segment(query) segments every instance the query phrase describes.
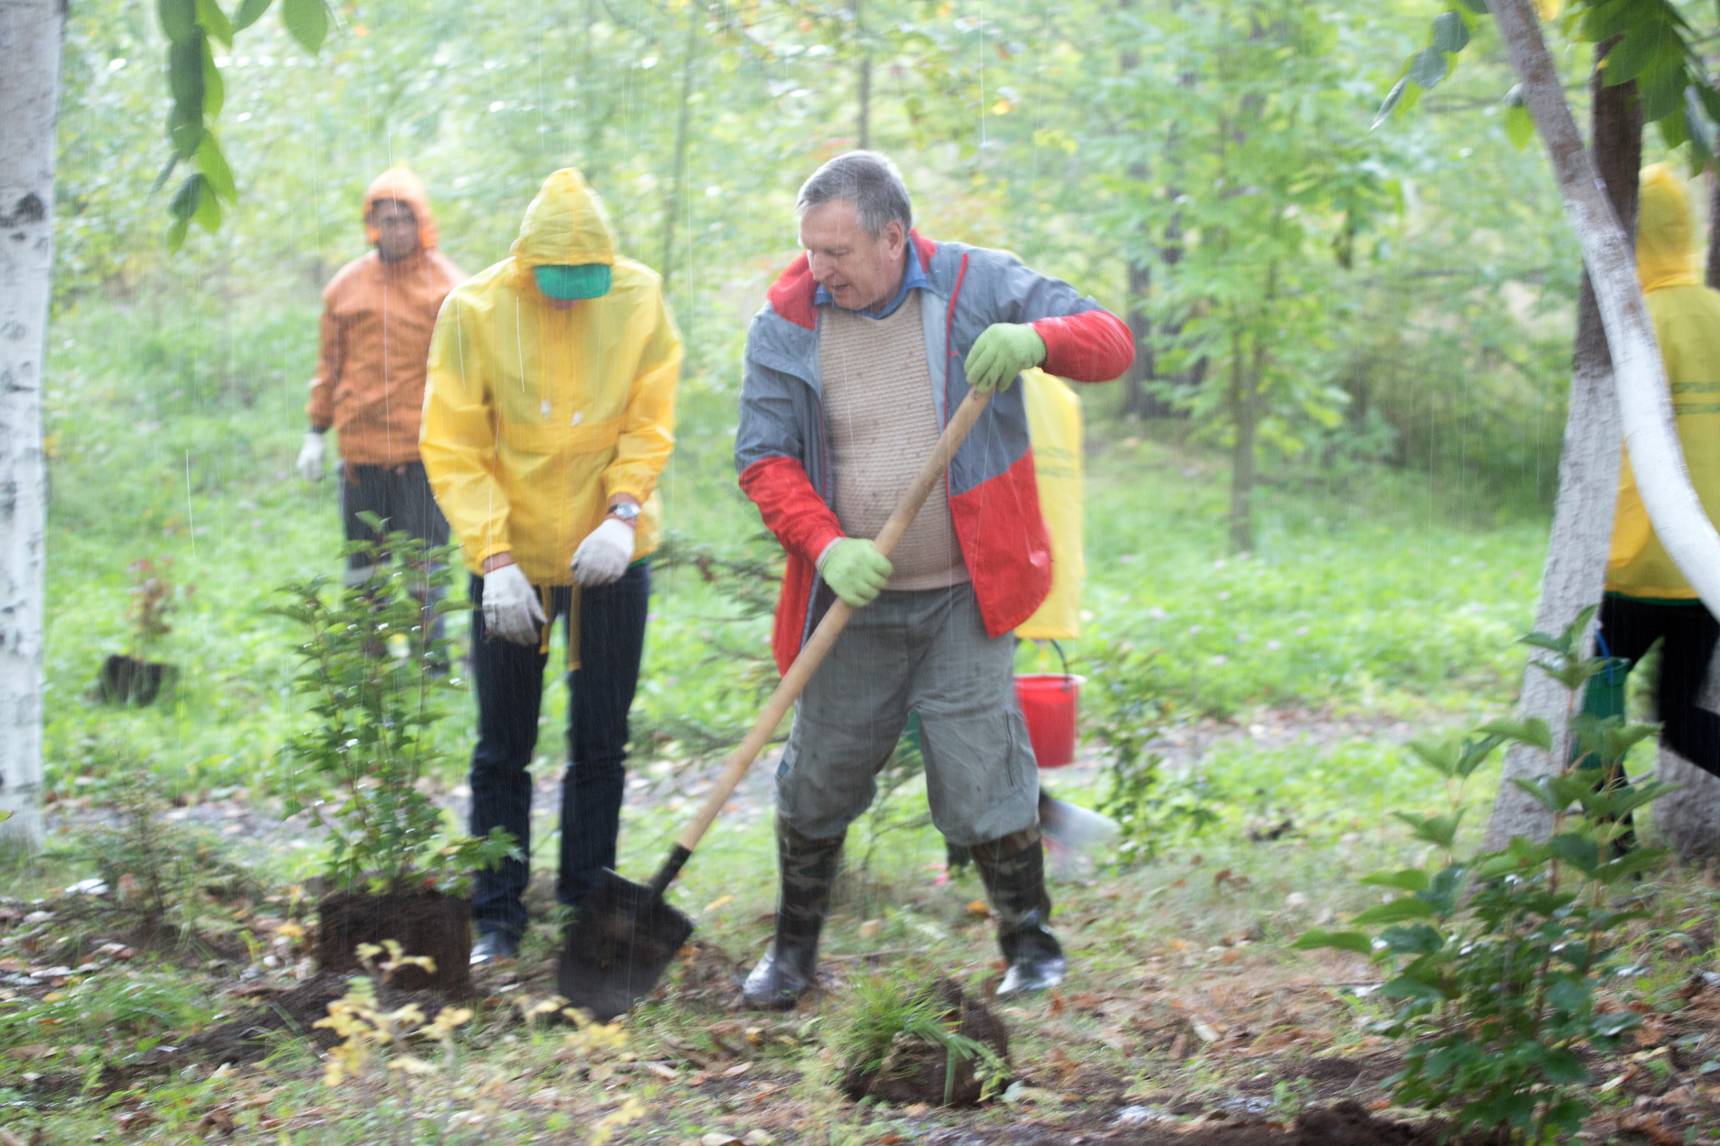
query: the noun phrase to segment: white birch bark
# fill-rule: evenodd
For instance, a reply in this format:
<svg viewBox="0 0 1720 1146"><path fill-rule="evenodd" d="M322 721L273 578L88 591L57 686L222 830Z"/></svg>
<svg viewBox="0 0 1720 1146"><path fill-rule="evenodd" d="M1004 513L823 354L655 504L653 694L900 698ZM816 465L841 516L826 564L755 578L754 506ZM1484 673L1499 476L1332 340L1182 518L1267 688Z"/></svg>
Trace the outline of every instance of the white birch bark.
<svg viewBox="0 0 1720 1146"><path fill-rule="evenodd" d="M45 473L42 449L41 394L52 267L53 169L61 45L66 15L65 0L0 0L0 815L11 814L0 826L0 841L35 849L42 839L42 652L45 506Z"/></svg>
<svg viewBox="0 0 1720 1146"><path fill-rule="evenodd" d="M1620 419L1645 507L1662 543L1711 611L1720 612L1720 542L1691 485L1674 428L1670 395L1636 276L1634 244L1612 209L1582 141L1541 33L1538 16L1527 0L1489 0L1513 68L1521 82L1524 99L1553 165L1568 219L1581 245L1611 353ZM1511 778L1559 768L1563 762L1540 754L1513 754L1507 758L1505 776L1487 832L1488 845L1497 846L1514 835L1546 836L1552 823L1547 812L1510 782ZM1588 552L1559 552L1559 544L1586 535L1590 527L1574 527L1566 538L1554 533L1540 614L1552 616L1551 629L1569 622L1568 601L1550 601L1546 591L1585 595L1577 607L1599 601L1604 569L1604 543L1590 569L1574 569L1566 580L1554 581L1550 572L1560 562L1589 565ZM1520 711L1558 727L1564 718L1566 698L1560 689L1545 687L1533 671L1527 677ZM1566 458L1560 470L1595 474L1589 461ZM1610 533L1610 510L1599 515Z"/></svg>

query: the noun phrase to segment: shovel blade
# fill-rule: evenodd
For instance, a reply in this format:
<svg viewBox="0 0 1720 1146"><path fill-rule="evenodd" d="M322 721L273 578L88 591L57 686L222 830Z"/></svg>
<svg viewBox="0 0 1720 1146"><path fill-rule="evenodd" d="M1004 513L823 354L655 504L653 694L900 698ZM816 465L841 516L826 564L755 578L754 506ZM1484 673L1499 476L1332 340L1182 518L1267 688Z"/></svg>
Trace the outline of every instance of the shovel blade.
<svg viewBox="0 0 1720 1146"><path fill-rule="evenodd" d="M565 939L558 970L558 991L574 1009L588 1011L596 1020L606 1022L622 1014L650 993L694 930L692 921L645 886L628 881L607 868L580 910Z"/></svg>

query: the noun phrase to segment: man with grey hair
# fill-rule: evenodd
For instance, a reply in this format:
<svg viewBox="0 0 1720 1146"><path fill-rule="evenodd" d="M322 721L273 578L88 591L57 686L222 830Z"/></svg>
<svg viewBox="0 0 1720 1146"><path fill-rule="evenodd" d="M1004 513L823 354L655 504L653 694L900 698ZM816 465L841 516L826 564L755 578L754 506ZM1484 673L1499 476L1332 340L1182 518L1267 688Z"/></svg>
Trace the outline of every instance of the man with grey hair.
<svg viewBox="0 0 1720 1146"><path fill-rule="evenodd" d="M1051 585L1050 547L1039 507L1018 372L1036 366L1077 381L1114 380L1133 360L1133 339L1123 322L1063 282L1036 273L1007 253L926 239L914 230L909 193L892 162L863 150L832 159L806 180L797 201L803 255L776 281L748 333L736 454L741 486L785 549L788 560L772 638L778 668L786 672L823 612L838 598L858 610L801 697L778 774L777 834L781 884L774 942L743 985L749 1005L789 1008L813 985L818 941L845 831L874 798L876 773L888 759L912 711L919 713L931 817L949 843L970 848L999 920L998 936L1008 967L999 994L1043 989L1062 981L1066 963L1050 922L1037 815L1037 770L1012 686L1014 629L1035 611ZM889 559L871 543L968 389L997 393Z"/></svg>

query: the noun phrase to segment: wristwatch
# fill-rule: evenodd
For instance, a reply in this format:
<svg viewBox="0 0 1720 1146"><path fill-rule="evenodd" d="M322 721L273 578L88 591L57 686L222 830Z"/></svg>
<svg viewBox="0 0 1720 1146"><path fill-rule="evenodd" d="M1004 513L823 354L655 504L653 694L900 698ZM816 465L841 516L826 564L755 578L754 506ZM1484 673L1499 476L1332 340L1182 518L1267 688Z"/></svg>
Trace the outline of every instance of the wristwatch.
<svg viewBox="0 0 1720 1146"><path fill-rule="evenodd" d="M636 504L622 502L613 504L607 507L606 516L613 517L631 526L636 526L640 513L640 507Z"/></svg>

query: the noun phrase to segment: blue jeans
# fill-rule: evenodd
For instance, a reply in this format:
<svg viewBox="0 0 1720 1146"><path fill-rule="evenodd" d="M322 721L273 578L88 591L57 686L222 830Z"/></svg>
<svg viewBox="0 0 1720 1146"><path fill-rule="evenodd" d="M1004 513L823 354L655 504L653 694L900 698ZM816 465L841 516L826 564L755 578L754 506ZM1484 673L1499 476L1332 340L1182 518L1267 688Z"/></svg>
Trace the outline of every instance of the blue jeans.
<svg viewBox="0 0 1720 1146"><path fill-rule="evenodd" d="M569 691L568 764L563 776L557 895L562 904L577 906L604 867L614 867L623 790L629 711L635 692L642 655L649 591L649 564L640 561L614 584L579 590L579 667L566 674ZM527 925L523 896L529 876L531 781L527 769L535 748L547 654L537 648L486 637L482 611L482 578L472 577L472 670L478 702L478 741L471 761L471 834L481 838L498 826L513 834L523 859L507 859L474 875L473 916L479 932L500 932L517 939ZM567 617L574 591L566 586L550 588L550 620Z"/></svg>

